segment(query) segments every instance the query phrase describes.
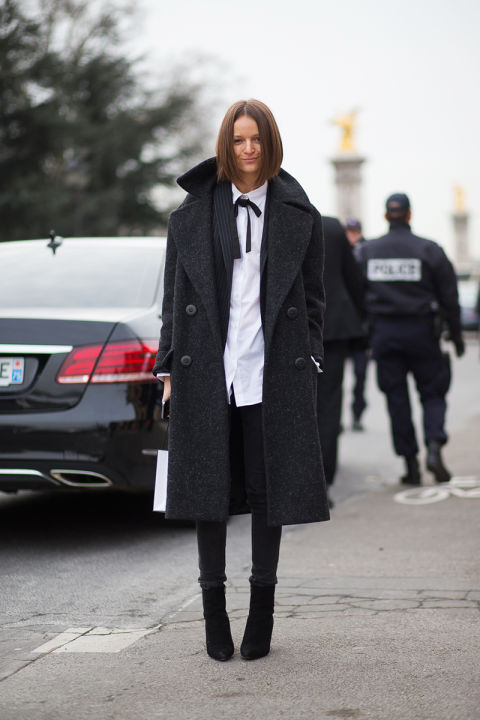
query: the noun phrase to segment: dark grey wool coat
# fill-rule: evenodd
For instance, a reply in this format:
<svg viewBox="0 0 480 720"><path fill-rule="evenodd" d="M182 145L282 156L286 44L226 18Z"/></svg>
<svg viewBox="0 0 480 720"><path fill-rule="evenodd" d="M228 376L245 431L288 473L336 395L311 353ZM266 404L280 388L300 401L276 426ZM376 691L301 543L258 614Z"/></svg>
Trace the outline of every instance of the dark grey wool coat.
<svg viewBox="0 0 480 720"><path fill-rule="evenodd" d="M230 441L230 419L224 371L222 343L215 282L212 219L212 195L216 180L216 162L211 158L179 178L178 182L188 193L184 202L170 217L168 235L161 337L154 372L170 372L172 381L171 414L169 434L169 465L166 518L222 521L231 513L248 511L244 504L242 458ZM262 402L267 490L268 524L272 526L327 520L329 516L316 416L316 370L311 355L321 362L323 353L322 336L324 306L323 273L324 255L321 218L296 180L282 169L279 175L270 181L268 227L262 265L262 285L265 355Z"/></svg>

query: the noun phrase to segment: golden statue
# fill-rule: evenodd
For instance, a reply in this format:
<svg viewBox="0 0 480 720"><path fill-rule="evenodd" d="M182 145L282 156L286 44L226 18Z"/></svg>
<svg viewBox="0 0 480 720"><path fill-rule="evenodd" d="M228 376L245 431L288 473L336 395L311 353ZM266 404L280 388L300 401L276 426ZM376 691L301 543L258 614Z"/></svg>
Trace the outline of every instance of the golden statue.
<svg viewBox="0 0 480 720"><path fill-rule="evenodd" d="M350 113L336 116L332 122L333 124L342 128L342 134L340 142L339 151L342 153L351 153L355 152L354 139L354 133L357 110L352 110Z"/></svg>
<svg viewBox="0 0 480 720"><path fill-rule="evenodd" d="M465 200L463 188L458 185L454 187L455 197L455 214L465 214Z"/></svg>

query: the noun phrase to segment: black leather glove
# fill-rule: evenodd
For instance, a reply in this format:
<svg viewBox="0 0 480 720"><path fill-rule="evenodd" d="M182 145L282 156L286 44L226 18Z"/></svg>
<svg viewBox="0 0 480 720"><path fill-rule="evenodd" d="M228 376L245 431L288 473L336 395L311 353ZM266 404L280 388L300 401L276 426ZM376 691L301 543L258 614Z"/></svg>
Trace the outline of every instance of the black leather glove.
<svg viewBox="0 0 480 720"><path fill-rule="evenodd" d="M463 356L465 352L465 345L462 337L460 336L451 339L455 347L455 352L457 357L459 358Z"/></svg>

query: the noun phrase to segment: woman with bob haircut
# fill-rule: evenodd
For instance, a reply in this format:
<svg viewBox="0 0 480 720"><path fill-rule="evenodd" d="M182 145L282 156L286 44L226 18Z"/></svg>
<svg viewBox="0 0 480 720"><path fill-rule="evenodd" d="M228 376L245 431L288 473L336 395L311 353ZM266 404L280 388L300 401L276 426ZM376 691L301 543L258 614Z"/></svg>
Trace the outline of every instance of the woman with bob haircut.
<svg viewBox="0 0 480 720"><path fill-rule="evenodd" d="M215 157L203 162L177 179L188 195L169 219L161 334L154 372L164 383L164 401L170 398L169 456L166 518L195 520L208 655L218 660L228 660L235 652L226 608L225 575L226 522L230 514L251 512L252 569L250 579L250 609L240 649L242 658L252 660L269 654L273 624L274 598L282 525L329 520L329 516L316 416L316 380L323 357L322 333L325 302L323 282L324 253L321 218L298 182L281 168L283 152L279 130L270 109L259 100L237 101L227 110L218 135Z"/></svg>

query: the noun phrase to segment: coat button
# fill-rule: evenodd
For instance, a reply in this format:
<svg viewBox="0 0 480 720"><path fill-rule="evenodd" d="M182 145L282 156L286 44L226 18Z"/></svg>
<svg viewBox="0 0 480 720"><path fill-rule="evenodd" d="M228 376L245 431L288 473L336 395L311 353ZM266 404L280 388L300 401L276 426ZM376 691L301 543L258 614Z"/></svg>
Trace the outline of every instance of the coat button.
<svg viewBox="0 0 480 720"><path fill-rule="evenodd" d="M197 307L193 304L188 304L185 309L186 313L190 316L194 316L197 312Z"/></svg>
<svg viewBox="0 0 480 720"><path fill-rule="evenodd" d="M288 318L293 319L295 319L298 315L298 311L297 307L293 306L292 306L287 309L287 314Z"/></svg>
<svg viewBox="0 0 480 720"><path fill-rule="evenodd" d="M297 357L295 361L295 366L298 370L302 370L305 368L306 364L305 358L301 357Z"/></svg>
<svg viewBox="0 0 480 720"><path fill-rule="evenodd" d="M191 356L187 355L185 355L180 358L180 362L183 367L188 367L191 365L192 361L192 360Z"/></svg>

